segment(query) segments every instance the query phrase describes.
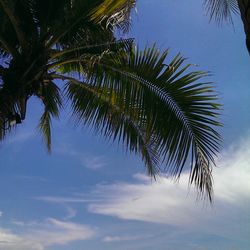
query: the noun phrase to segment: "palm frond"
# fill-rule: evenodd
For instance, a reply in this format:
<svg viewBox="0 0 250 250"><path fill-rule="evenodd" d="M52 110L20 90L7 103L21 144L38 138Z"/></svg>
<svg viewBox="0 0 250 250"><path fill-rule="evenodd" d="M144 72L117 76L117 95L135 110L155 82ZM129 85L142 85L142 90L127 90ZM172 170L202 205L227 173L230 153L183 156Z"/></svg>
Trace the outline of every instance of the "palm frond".
<svg viewBox="0 0 250 250"><path fill-rule="evenodd" d="M37 95L42 101L44 105L44 112L40 119L39 126L38 125L40 132L41 132L49 152L51 151L51 117L58 118L59 114L59 109L61 108L62 104L60 92L60 89L51 81L50 81L43 85L41 90L37 93Z"/></svg>
<svg viewBox="0 0 250 250"><path fill-rule="evenodd" d="M14 30L13 26L4 11L1 4L0 5L0 41L1 55L6 53L8 54L12 54L13 57L17 55L18 53L17 49L18 45L18 41L15 30Z"/></svg>
<svg viewBox="0 0 250 250"><path fill-rule="evenodd" d="M49 40L46 45L47 48L51 48L55 45L60 45L61 41L66 40L72 41L72 35L76 34L84 28L84 27L88 29L88 26L91 26L91 23L88 17L89 12L91 12L100 2L100 0L73 0L75 1L63 0L68 3L61 6L63 7L62 11L63 15L60 15L60 19L56 21L52 28L51 32L49 32L49 36L53 36Z"/></svg>
<svg viewBox="0 0 250 250"><path fill-rule="evenodd" d="M91 12L91 19L94 21L99 23L104 22L106 23L106 27L108 27L112 28L117 27L126 32L129 30L131 19L130 17L132 9L135 7L136 1L134 0L104 0L103 3L96 8Z"/></svg>
<svg viewBox="0 0 250 250"><path fill-rule="evenodd" d="M20 7L22 5L21 1L18 2L10 0L11 1L1 0L0 1L0 5L1 5L4 12L6 14L10 21L15 31L20 44L23 48L27 48L28 42L27 37L23 29L25 27L22 23L20 19L20 15L16 15L16 11L19 9L16 7ZM24 8L22 14L26 14L27 13Z"/></svg>
<svg viewBox="0 0 250 250"><path fill-rule="evenodd" d="M49 111L45 108L45 110L40 119L39 125L39 129L43 136L44 141L46 145L47 149L50 154L51 150L51 115Z"/></svg>
<svg viewBox="0 0 250 250"><path fill-rule="evenodd" d="M0 54L1 58L10 57L12 54L12 56L16 56L18 53L15 48L11 47L13 46L11 45L4 39L5 38L0 36Z"/></svg>
<svg viewBox="0 0 250 250"><path fill-rule="evenodd" d="M15 102L5 89L2 88L2 86L0 86L0 141L5 139L6 135L13 131L14 130L16 126L15 124L12 124L12 118L16 118L15 115L19 112L19 108L17 102Z"/></svg>
<svg viewBox="0 0 250 250"><path fill-rule="evenodd" d="M155 176L158 171L158 156L156 150L157 146L152 139L152 137L148 137L145 132L145 124L140 123L136 120L136 116L131 114L123 107L119 106L117 100L118 96L113 93L111 102L109 92L103 89L92 87L85 83L77 80L73 78L61 75L52 74L52 77L68 81L65 87L66 96L70 101L71 99L73 114L78 123L93 127L96 132L100 132L106 139L117 141L132 152L141 155L142 159L147 167L148 172L151 176Z"/></svg>
<svg viewBox="0 0 250 250"><path fill-rule="evenodd" d="M205 0L204 3L205 8L210 17L210 20L214 19L216 22L220 24L223 20L225 20L231 23L233 22L233 14L238 14L239 12L239 10L237 0Z"/></svg>
<svg viewBox="0 0 250 250"><path fill-rule="evenodd" d="M94 44L89 44L81 46L73 46L73 47L69 49L57 50L52 52L51 59L60 57L64 55L68 55L66 59L70 58L68 56L73 54L73 57L78 56L78 57L84 54L101 54L103 51L108 50L115 52L121 49L126 49L131 48L134 42L134 39L130 38L128 39L123 39L117 40ZM60 59L63 60L64 58Z"/></svg>
<svg viewBox="0 0 250 250"><path fill-rule="evenodd" d="M51 57L53 63L49 64L48 67L49 69L54 70L56 69L59 72L63 74L70 74L73 76L77 74L80 77L79 73L84 73L87 69L86 65L82 63L88 61L88 64L93 64L97 60L102 57L103 53L113 53L118 51L122 49L125 50L129 50L133 47L134 39L121 39L114 41L108 41L104 43L95 44L91 44L84 46L79 46L73 47L69 49L60 50L56 50L52 52Z"/></svg>
<svg viewBox="0 0 250 250"><path fill-rule="evenodd" d="M217 98L213 91L210 83L198 82L208 73L199 71L191 72L188 70L192 65L190 64L183 66L185 59L178 55L167 65L164 63L169 51L161 53L155 46L152 48L147 48L143 51L132 50L118 53L105 56L97 63L88 76L87 83L94 87L107 89L111 93L116 93L119 106L124 106L128 113L137 111L137 120L139 124L145 124L145 131L152 136L159 146L158 151L160 155L168 166L167 169L172 175L178 178L190 156L194 160L191 160L191 173L199 177L189 179L203 193L206 191L209 196L212 194L210 167L214 162L214 157L218 151L220 137L218 133L214 130L213 126L221 126L217 119L219 106L216 102Z"/></svg>

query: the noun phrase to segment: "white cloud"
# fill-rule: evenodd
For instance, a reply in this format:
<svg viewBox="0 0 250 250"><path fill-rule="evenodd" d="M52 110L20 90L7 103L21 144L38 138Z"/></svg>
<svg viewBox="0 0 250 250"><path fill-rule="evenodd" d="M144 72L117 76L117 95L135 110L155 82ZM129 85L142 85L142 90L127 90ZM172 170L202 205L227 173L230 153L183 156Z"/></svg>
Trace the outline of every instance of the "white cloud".
<svg viewBox="0 0 250 250"><path fill-rule="evenodd" d="M0 229L0 250L44 250L46 246L61 245L65 245L73 241L85 240L94 237L95 231L89 227L84 225L75 223L62 221L52 218L48 218L43 222L39 222L35 221L27 223L19 221L13 221L13 224L17 226L21 229L21 233L17 234L5 229Z"/></svg>
<svg viewBox="0 0 250 250"><path fill-rule="evenodd" d="M173 183L168 179L162 178L157 182L151 182L145 175L136 175L137 183L133 184L129 183L118 183L110 185L99 185L96 191L98 195L103 197L103 201L89 204L89 211L100 214L115 216L122 219L131 220L136 220L150 222L173 225L183 228L187 228L192 231L213 233L225 237L229 237L246 240L248 237L246 228L250 227L249 209L250 205L250 136L248 138L231 147L223 153L218 161L218 168L214 169L214 190L215 194L213 207L203 205L205 203L196 201L196 194L192 188L187 192L188 181L189 175L184 173L179 183Z"/></svg>
<svg viewBox="0 0 250 250"><path fill-rule="evenodd" d="M215 187L216 197L219 199L234 203L245 200L246 199L250 200L250 141L250 137L246 138L248 139L243 139L237 144L231 146L227 151L223 152L218 162L219 167L215 172Z"/></svg>
<svg viewBox="0 0 250 250"><path fill-rule="evenodd" d="M3 212L1 210L0 212L0 217L4 216L3 215Z"/></svg>

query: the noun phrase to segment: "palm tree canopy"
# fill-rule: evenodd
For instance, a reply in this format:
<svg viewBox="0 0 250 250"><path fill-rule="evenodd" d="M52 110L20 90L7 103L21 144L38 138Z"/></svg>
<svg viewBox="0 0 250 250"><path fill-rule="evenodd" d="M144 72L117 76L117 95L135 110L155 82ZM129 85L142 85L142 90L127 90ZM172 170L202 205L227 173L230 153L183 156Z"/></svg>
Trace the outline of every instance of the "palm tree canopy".
<svg viewBox="0 0 250 250"><path fill-rule="evenodd" d="M161 51L155 46L139 50L135 45L133 39L117 40L114 35L114 28L120 28L125 32L130 22L130 13L136 1L112 0L18 0L0 0L0 55L3 62L0 68L1 83L0 88L0 138L4 139L6 134L12 130L12 117L17 123L25 119L27 105L31 96L35 96L44 104L44 111L39 122L39 127L49 151L51 150L51 119L58 117L65 96L70 101L73 115L77 123L92 127L109 140L114 140L124 145L125 149L140 155L150 175L154 176L160 171L159 167L164 163L168 172L178 179L188 160L190 163L190 182L195 184L199 192L207 194L211 201L212 195L212 176L211 172L215 156L218 151L220 137L214 128L220 125L218 118L219 105L212 84L203 80L208 74L201 71L190 71L194 65L185 63L185 59L179 55L171 60L168 59L168 51ZM56 80L64 83L64 88Z"/></svg>

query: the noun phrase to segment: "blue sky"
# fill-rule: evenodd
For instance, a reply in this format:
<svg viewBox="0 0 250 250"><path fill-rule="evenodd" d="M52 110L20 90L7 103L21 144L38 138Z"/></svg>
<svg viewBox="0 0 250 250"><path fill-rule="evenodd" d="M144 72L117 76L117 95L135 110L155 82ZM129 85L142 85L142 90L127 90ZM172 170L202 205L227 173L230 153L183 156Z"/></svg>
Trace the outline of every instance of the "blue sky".
<svg viewBox="0 0 250 250"><path fill-rule="evenodd" d="M191 62L199 65L198 69L212 71L210 80L214 82L223 105L222 118L225 127L221 130L224 140L222 150L217 161L218 168L214 169L214 203L212 207L197 200L195 192L188 188L188 176L185 172L178 184L164 178L154 182L147 178L143 164L136 156L125 154L119 146L105 141L89 129L75 128L68 119L65 111L60 120L53 123L53 155L48 155L36 128L41 108L35 101L29 109L27 119L21 127L0 146L0 250L78 250L82 249L95 250L149 250L153 249L162 250L168 249L173 250L242 250L249 249L250 219L250 117L249 113L250 97L250 58L245 47L243 28L238 16L235 20L234 27L226 24L219 26L208 20L200 0L183 1L175 0L140 0L137 6L137 14L133 18L133 26L129 37L135 37L140 47L156 43L161 49L170 48L170 57L179 52Z"/></svg>

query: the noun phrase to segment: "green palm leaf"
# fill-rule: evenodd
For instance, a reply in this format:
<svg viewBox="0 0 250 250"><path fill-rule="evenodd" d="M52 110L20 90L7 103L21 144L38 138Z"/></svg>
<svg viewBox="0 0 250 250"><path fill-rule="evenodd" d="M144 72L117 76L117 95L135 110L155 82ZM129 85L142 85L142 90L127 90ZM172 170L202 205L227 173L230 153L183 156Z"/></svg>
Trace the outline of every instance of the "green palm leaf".
<svg viewBox="0 0 250 250"><path fill-rule="evenodd" d="M178 178L190 156L191 158L191 169L190 182L195 184L202 193L206 192L211 200L212 191L211 166L214 162L214 157L218 151L218 147L220 139L219 135L212 127L221 125L217 120L219 106L216 102L217 98L210 83L197 82L208 73L199 71L193 72L187 71L191 65L182 66L185 60L178 54L168 65L164 64L168 51L161 53L155 46L152 48L147 48L143 51L133 50L125 51L123 50L117 53L111 53L103 56L86 75L84 86L87 84L92 88L100 90L100 99L104 98L113 103L115 95L115 105L125 112L128 117L132 117L138 128L156 145L157 152L168 166L167 169L172 175ZM77 91L68 97L73 98L73 109L79 113L83 113L82 119L91 120L91 124L98 121L93 118L96 111L94 113L90 111L92 107L89 103L88 97L81 98L76 95ZM101 131L105 131L105 123L98 123L97 127ZM83 106L82 102L87 102ZM124 138L123 143L127 143ZM108 122L108 118L104 121Z"/></svg>
<svg viewBox="0 0 250 250"><path fill-rule="evenodd" d="M98 59L103 53L116 52L122 49L127 49L127 50L131 49L135 39L129 39L113 40L105 42L94 44L88 44L80 46L72 46L70 49L56 50L51 53L51 57L52 61L48 66L48 68L53 70L55 69L62 73L71 72L74 76L74 72L78 74L84 70L82 69L87 67L80 62L88 60L90 64L94 59Z"/></svg>
<svg viewBox="0 0 250 250"><path fill-rule="evenodd" d="M139 124L135 116L131 115L123 108L118 105L115 94L111 97L112 101L111 102L109 93L104 89L92 87L83 82L79 82L73 79L62 77L66 80L70 80L66 86L66 95L72 102L72 107L74 116L78 121L80 123L85 125L94 127L96 131L104 135L105 138L109 140L111 139L116 140L124 145L125 149L129 149L131 152L140 154L147 167L148 172L151 176L155 176L158 171L158 156L156 150L156 146L151 137L147 136L144 129L145 124Z"/></svg>

